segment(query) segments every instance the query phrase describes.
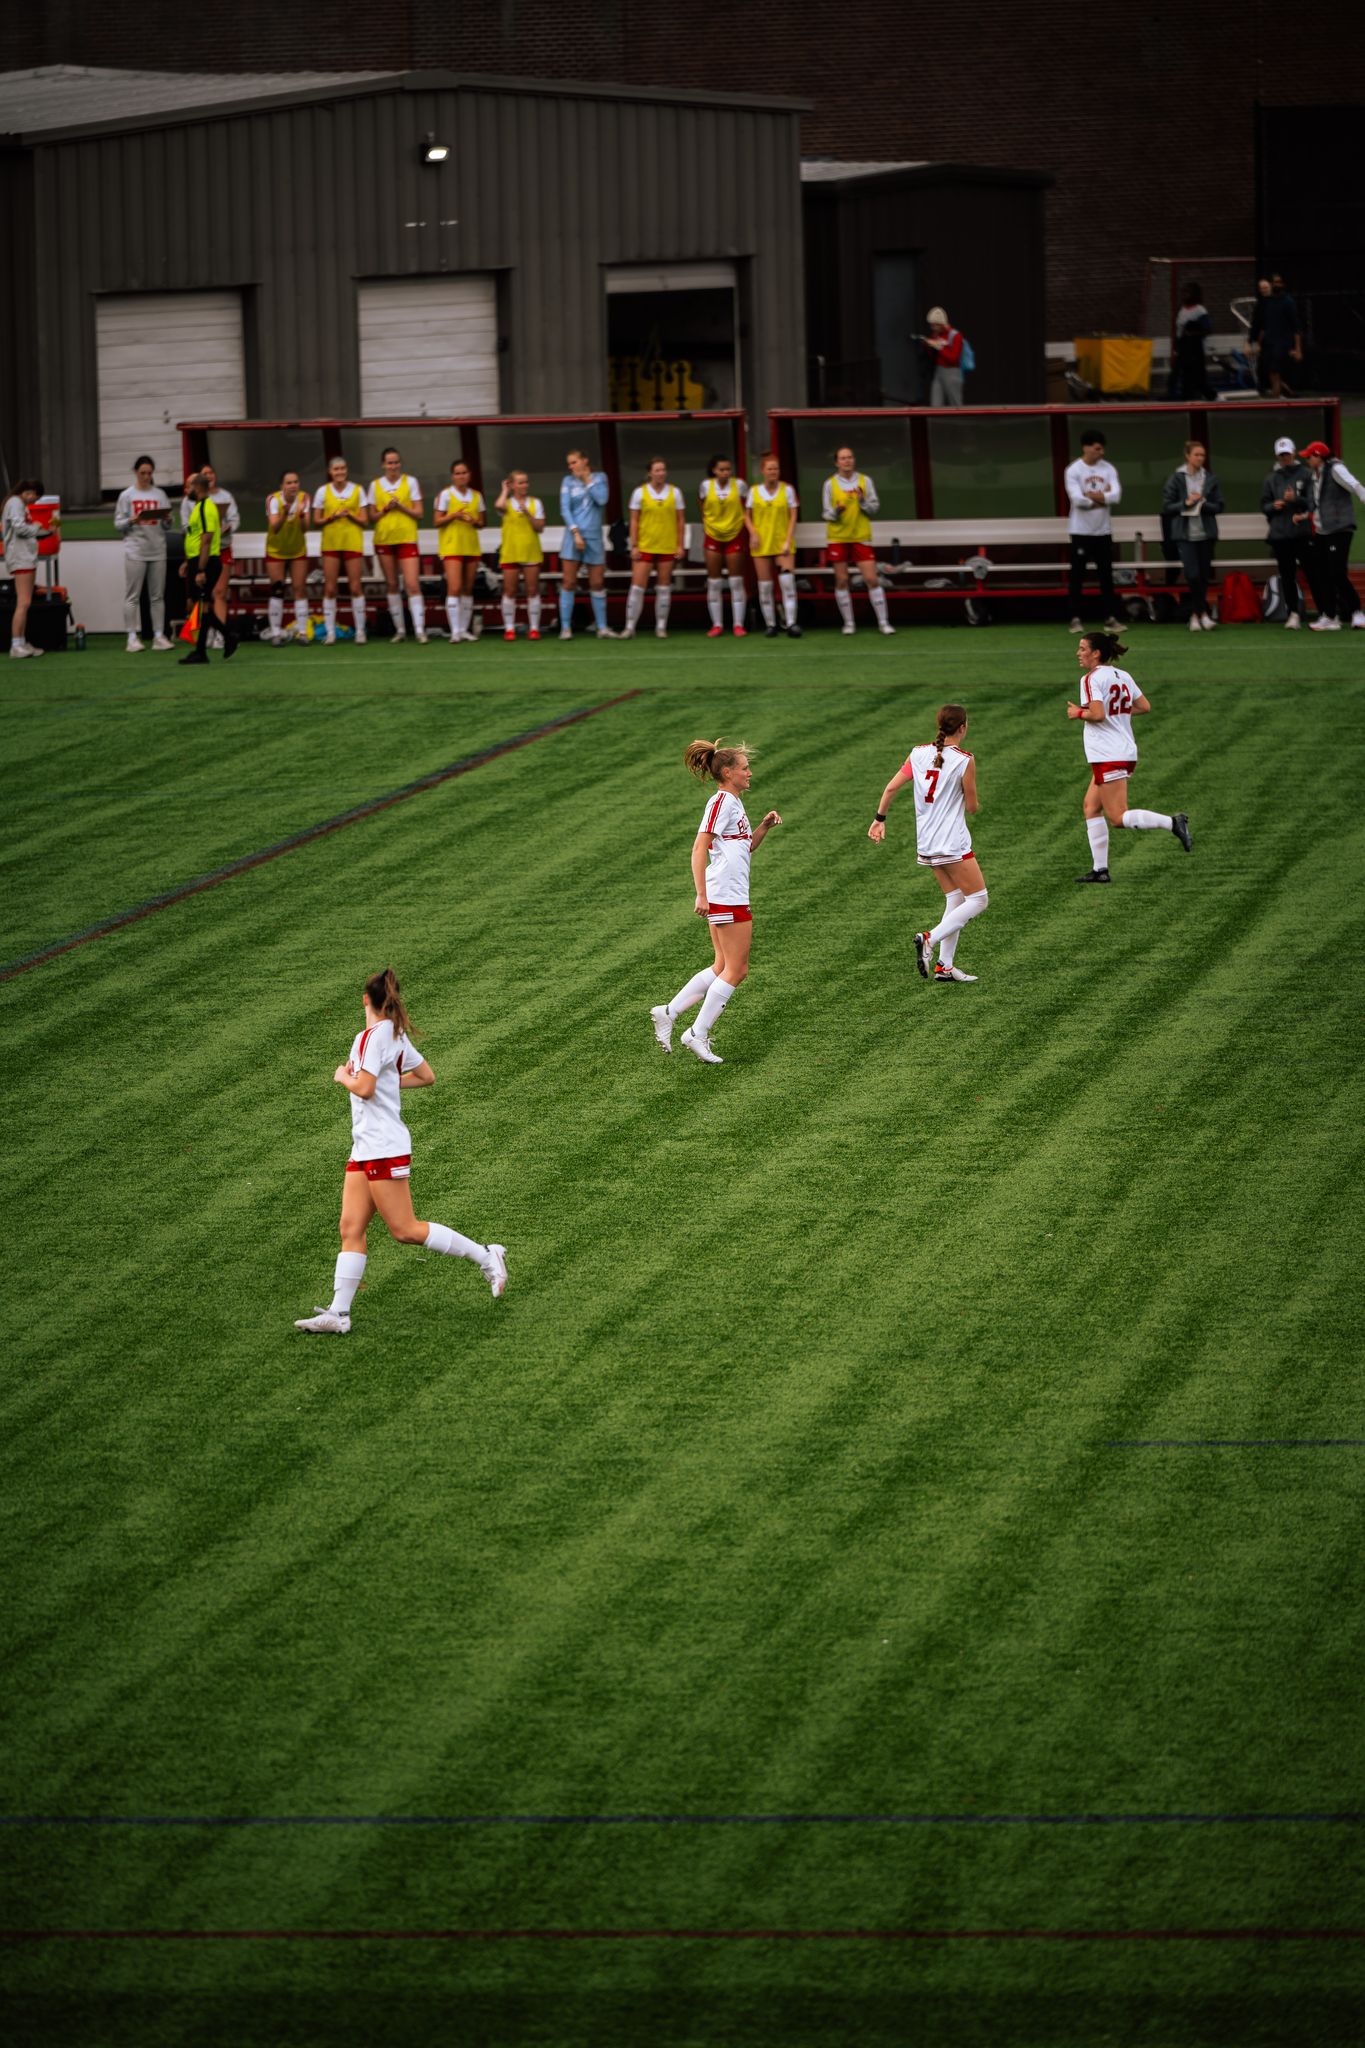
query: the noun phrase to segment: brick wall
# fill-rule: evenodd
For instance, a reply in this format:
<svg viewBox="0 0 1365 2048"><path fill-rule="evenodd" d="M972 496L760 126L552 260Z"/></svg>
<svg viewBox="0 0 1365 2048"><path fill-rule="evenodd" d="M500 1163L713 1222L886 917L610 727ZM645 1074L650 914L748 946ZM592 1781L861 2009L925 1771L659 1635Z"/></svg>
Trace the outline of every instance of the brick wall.
<svg viewBox="0 0 1365 2048"><path fill-rule="evenodd" d="M1048 203L1048 333L1054 338L1137 323L1145 258L1150 254L1244 255L1255 252L1254 107L1365 100L1365 0L1322 0L1302 15L1280 0L1132 0L1122 8L1084 0L979 0L955 10L917 0L872 0L842 10L820 0L675 6L671 12L637 0L388 0L382 9L347 10L335 41L326 39L327 10L244 0L207 12L187 35L184 0L139 0L135 11L98 12L84 0L45 0L41 8L6 10L0 22L0 67L56 61L219 70L437 68L797 96L814 103L802 129L806 153L852 158L952 160L1051 170L1057 181Z"/></svg>

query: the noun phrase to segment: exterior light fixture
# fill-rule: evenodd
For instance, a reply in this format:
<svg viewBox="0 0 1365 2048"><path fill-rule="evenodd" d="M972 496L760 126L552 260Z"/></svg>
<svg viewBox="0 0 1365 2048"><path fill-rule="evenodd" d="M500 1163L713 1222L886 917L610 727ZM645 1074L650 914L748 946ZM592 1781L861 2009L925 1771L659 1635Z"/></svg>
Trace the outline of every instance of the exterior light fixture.
<svg viewBox="0 0 1365 2048"><path fill-rule="evenodd" d="M421 146L419 153L419 161L425 165L436 165L446 161L450 153L448 146L435 140L433 135L429 133Z"/></svg>

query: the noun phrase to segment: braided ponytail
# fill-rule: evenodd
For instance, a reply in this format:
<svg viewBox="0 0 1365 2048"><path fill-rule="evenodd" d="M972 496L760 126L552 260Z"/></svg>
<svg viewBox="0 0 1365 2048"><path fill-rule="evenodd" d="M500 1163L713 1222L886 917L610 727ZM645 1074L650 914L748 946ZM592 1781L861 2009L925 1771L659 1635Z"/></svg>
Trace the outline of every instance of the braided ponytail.
<svg viewBox="0 0 1365 2048"><path fill-rule="evenodd" d="M938 715L935 743L936 751L935 768L941 770L943 766L943 751L945 742L965 727L968 717L966 707L952 703L941 706Z"/></svg>

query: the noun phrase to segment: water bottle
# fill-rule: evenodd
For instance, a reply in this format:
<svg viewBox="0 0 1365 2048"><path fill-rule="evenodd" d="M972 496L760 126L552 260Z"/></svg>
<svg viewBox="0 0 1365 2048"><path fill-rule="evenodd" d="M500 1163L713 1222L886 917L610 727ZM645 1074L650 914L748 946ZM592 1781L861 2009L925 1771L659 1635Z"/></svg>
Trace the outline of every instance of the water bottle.
<svg viewBox="0 0 1365 2048"><path fill-rule="evenodd" d="M73 639L73 646L75 652L85 651L86 641L86 631L83 624L77 624L74 630Z"/></svg>

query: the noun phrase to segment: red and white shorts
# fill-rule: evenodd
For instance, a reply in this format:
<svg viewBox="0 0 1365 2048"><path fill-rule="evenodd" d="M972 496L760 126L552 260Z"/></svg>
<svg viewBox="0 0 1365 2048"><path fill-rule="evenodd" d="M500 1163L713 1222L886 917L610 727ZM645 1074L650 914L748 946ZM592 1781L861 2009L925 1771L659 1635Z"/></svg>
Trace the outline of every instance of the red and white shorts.
<svg viewBox="0 0 1365 2048"><path fill-rule="evenodd" d="M727 925L751 923L753 918L749 905L732 905L707 903L707 921L713 925Z"/></svg>
<svg viewBox="0 0 1365 2048"><path fill-rule="evenodd" d="M860 541L843 543L828 543L826 550L827 558L832 563L876 561L875 547Z"/></svg>
<svg viewBox="0 0 1365 2048"><path fill-rule="evenodd" d="M742 530L737 534L724 540L703 531L703 545L705 553L716 553L726 557L741 555L746 551L746 540Z"/></svg>
<svg viewBox="0 0 1365 2048"><path fill-rule="evenodd" d="M945 855L933 855L917 854L917 863L922 866L929 867L951 866L968 861L974 858L973 850L969 847L965 852Z"/></svg>
<svg viewBox="0 0 1365 2048"><path fill-rule="evenodd" d="M1128 778L1135 770L1137 761L1090 762L1093 784L1098 786Z"/></svg>
<svg viewBox="0 0 1365 2048"><path fill-rule="evenodd" d="M420 559L420 551L417 542L375 544L375 552L377 556L388 556L397 560Z"/></svg>
<svg viewBox="0 0 1365 2048"><path fill-rule="evenodd" d="M411 1171L411 1154L399 1157L370 1159L362 1161L348 1160L346 1168L346 1173L362 1173L371 1181L386 1181L409 1178Z"/></svg>

